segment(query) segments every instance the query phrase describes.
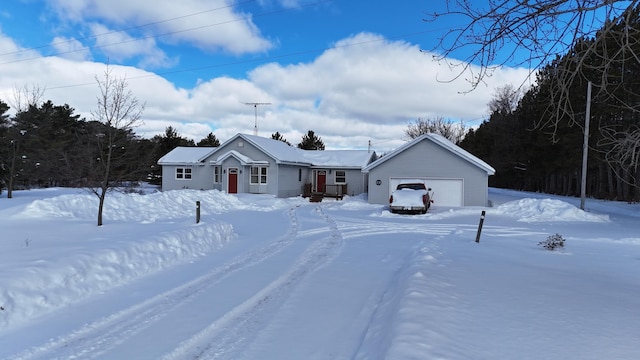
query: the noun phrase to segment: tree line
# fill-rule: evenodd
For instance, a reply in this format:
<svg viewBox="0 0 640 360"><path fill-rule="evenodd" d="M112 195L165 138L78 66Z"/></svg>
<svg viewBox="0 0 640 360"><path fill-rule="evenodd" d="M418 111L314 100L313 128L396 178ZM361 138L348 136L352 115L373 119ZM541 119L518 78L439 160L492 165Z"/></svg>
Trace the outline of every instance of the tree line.
<svg viewBox="0 0 640 360"><path fill-rule="evenodd" d="M131 128L120 129L96 120L87 120L76 114L74 109L68 105L56 105L49 100L40 104L29 104L22 110L17 111L11 118L8 114L10 107L0 99L0 183L0 187L8 190L35 187L64 186L87 186L97 180L101 164L109 158L117 165L115 169L117 173L125 173L130 177L125 180L135 181L145 178L145 172L152 169L152 158L144 154L153 154L159 148L156 142L137 137Z"/></svg>
<svg viewBox="0 0 640 360"><path fill-rule="evenodd" d="M496 174L490 180L490 186L574 196L580 194L581 164L587 105L590 106L588 147L588 161L586 191L587 195L600 198L640 202L640 61L635 56L640 53L640 36L629 42L629 33L640 35L640 8L636 8L626 18L607 23L594 37L578 39L566 54L559 56L538 71L535 85L525 91L521 96L511 87L500 89L494 98L489 120L484 122L476 129L471 129L459 145L496 167ZM593 89L591 97L587 97L589 82ZM503 105L512 103L515 96L519 99L514 106Z"/></svg>
<svg viewBox="0 0 640 360"><path fill-rule="evenodd" d="M212 132L197 142L180 135L176 129L170 126L166 128L164 133L148 139L136 135L134 131L136 121L140 118L143 108L131 108L139 112L131 118L124 116L131 123L117 124L109 121L109 114L92 114L93 120L82 119L69 104L57 105L50 100L38 104L36 99L31 99L28 104L19 107L13 116L8 115L11 107L0 99L0 191L7 189L10 198L12 190L54 186L75 187L85 187L103 183L107 168L112 172L108 175L111 184L121 186L129 182L147 181L158 185L161 180L161 170L157 164L158 159L178 146L220 146L220 141ZM310 150L324 150L325 146L321 138L310 129L302 138L297 147ZM271 137L291 145L280 133L276 132ZM103 98L103 104L96 109L108 109L108 96Z"/></svg>
<svg viewBox="0 0 640 360"><path fill-rule="evenodd" d="M499 66L516 64L536 70L536 85L526 90L515 107L490 112L490 119L467 135L461 145L490 163L498 170L489 182L495 186L568 195L574 195L580 190L582 143L586 104L591 104L588 163L586 188L588 196L633 201L639 201L640 123L638 118L640 91L638 76L640 62L640 28L639 23L640 3L636 1L610 1L588 0L578 2L547 0L525 1L510 0L504 1L472 2L464 0L448 0L446 8L429 14L424 21L444 24L449 27L439 40L433 51L435 60L461 59L453 78L465 77L470 83L470 89L475 90ZM588 83L593 85L592 101L587 101ZM448 21L452 18L464 21Z"/></svg>

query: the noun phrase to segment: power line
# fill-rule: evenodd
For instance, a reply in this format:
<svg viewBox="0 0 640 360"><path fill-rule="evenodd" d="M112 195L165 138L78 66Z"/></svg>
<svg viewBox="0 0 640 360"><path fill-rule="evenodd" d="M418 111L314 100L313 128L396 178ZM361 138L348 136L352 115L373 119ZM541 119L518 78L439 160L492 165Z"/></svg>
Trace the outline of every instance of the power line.
<svg viewBox="0 0 640 360"><path fill-rule="evenodd" d="M122 29L109 31L104 33L76 38L69 40L51 43L5 53L0 53L0 56L11 55L44 48L57 46L58 45L66 44L81 40L96 39L102 36L112 35L113 34L126 32L163 23L195 16L236 6L242 5L253 2L258 0L248 0L237 4L224 6L184 15L149 23ZM80 51L79 49L74 51ZM142 40L147 38L143 38Z"/></svg>
<svg viewBox="0 0 640 360"><path fill-rule="evenodd" d="M210 27L223 25L235 22L268 16L293 10L298 10L307 7L319 5L325 3L335 1L333 0L323 0L315 2L303 4L296 7L292 7L259 14L216 23L159 34L142 37L108 44L84 47L80 49L69 50L52 54L56 56L83 51L87 49L97 49L134 42L163 37L191 31L200 30ZM192 16L200 15L200 14L225 8L225 7L212 9L198 13L191 14L133 27L121 30L113 31L93 36L79 38L80 40L95 38L121 32L125 32L131 29L136 29ZM79 39L71 39L73 40L64 41L48 45L43 45L33 48L22 49L14 52L0 54L1 56L25 52L56 45L74 42ZM38 56L36 57L26 58L3 62L0 65L16 63L33 60L42 58ZM242 4L256 1L251 0L240 4Z"/></svg>
<svg viewBox="0 0 640 360"><path fill-rule="evenodd" d="M182 73L223 67L244 64L265 62L290 57L321 52L334 49L346 48L391 40L424 34L431 31L423 31L382 38L383 39L370 40L338 46L318 48L289 53L273 56L267 56L260 58L255 58L247 60L215 64L184 69L166 71L162 72L156 72L146 75L127 77L127 80L131 80ZM88 82L86 83L80 83L56 86L47 86L46 90L52 90L83 86L94 85L96 82Z"/></svg>

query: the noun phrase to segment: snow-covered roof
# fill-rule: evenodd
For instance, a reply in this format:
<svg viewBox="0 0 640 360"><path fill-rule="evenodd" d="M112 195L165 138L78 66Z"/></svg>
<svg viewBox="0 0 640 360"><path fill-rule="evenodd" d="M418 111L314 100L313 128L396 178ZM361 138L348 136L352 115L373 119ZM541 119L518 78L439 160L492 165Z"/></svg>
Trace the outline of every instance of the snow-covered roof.
<svg viewBox="0 0 640 360"><path fill-rule="evenodd" d="M300 149L289 145L282 141L253 135L243 134L238 134L220 146L223 147L227 143L231 142L239 138L241 138L255 146L263 152L275 159L277 163L286 163L299 164L312 165L302 154Z"/></svg>
<svg viewBox="0 0 640 360"><path fill-rule="evenodd" d="M335 150L313 151L308 151L302 150L305 158L309 160L314 166L319 167L344 168L362 168L369 164L375 154L366 150Z"/></svg>
<svg viewBox="0 0 640 360"><path fill-rule="evenodd" d="M243 134L238 134L220 146L221 149L226 144L240 138L252 144L266 154L274 158L277 163L294 164L301 164L311 166L317 166L337 168L362 168L368 164L374 154L364 150L324 150L320 151L310 150L305 150L289 145L282 141L272 139L253 135Z"/></svg>
<svg viewBox="0 0 640 360"><path fill-rule="evenodd" d="M450 141L444 137L440 135L432 133L427 133L404 144L390 153L364 167L362 171L367 173L372 169L401 153L407 149L425 140L428 140L436 144L458 156L474 165L487 172L488 175L495 175L495 169L488 164Z"/></svg>
<svg viewBox="0 0 640 360"><path fill-rule="evenodd" d="M201 163L213 154L217 156L210 162L213 164L218 163L230 157L234 157L245 165L263 163L265 161L256 161L235 150L218 154L214 152L224 149L225 145L240 138L256 147L280 164L293 164L318 167L337 168L364 168L376 154L365 150L326 150L320 151L304 150L287 144L281 141L253 135L237 134L217 148L213 147L177 147L158 160L158 165L180 165Z"/></svg>
<svg viewBox="0 0 640 360"><path fill-rule="evenodd" d="M173 165L192 164L201 163L212 153L218 148L215 147L176 147L158 160L158 165Z"/></svg>

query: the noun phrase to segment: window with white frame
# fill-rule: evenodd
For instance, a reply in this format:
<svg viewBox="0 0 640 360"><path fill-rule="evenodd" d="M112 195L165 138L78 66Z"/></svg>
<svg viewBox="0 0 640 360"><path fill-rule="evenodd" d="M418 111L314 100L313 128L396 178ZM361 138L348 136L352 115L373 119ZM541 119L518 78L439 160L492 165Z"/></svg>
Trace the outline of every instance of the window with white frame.
<svg viewBox="0 0 640 360"><path fill-rule="evenodd" d="M342 184L346 183L346 171L344 170L336 170L335 173L335 183L338 184Z"/></svg>
<svg viewBox="0 0 640 360"><path fill-rule="evenodd" d="M213 182L217 184L222 182L221 171L221 166L214 166L213 168L214 174L213 178Z"/></svg>
<svg viewBox="0 0 640 360"><path fill-rule="evenodd" d="M250 183L255 185L256 184L266 184L267 182L267 167L265 166L252 166L251 169Z"/></svg>
<svg viewBox="0 0 640 360"><path fill-rule="evenodd" d="M192 178L192 169L190 168L185 168L179 167L177 168L176 169L176 179L181 180L191 180Z"/></svg>

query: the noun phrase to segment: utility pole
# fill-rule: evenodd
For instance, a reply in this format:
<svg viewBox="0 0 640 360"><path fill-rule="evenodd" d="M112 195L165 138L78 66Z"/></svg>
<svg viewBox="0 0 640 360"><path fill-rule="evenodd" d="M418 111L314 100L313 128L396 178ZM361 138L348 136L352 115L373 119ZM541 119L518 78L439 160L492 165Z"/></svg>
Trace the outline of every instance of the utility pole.
<svg viewBox="0 0 640 360"><path fill-rule="evenodd" d="M243 104L253 106L254 108L255 117L254 128L254 135L258 136L257 117L257 106L267 105L271 105L271 103L259 102L246 102Z"/></svg>
<svg viewBox="0 0 640 360"><path fill-rule="evenodd" d="M587 168L588 150L589 128L590 117L591 97L591 92L592 84L589 80L587 88L587 100L585 118L584 132L583 151L582 167L581 182L581 196L580 209L585 210L586 188Z"/></svg>

